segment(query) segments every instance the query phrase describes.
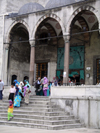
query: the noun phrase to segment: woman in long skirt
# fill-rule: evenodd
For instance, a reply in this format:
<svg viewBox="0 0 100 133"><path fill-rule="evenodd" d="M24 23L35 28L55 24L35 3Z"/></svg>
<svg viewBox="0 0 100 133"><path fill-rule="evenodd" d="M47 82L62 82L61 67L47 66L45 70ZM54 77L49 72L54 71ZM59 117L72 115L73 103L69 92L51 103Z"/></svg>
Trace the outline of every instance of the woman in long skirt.
<svg viewBox="0 0 100 133"><path fill-rule="evenodd" d="M16 91L14 103L14 107L20 107L21 97L19 94L20 90L21 91L18 87L18 84L16 84Z"/></svg>
<svg viewBox="0 0 100 133"><path fill-rule="evenodd" d="M43 90L44 96L47 96L47 90L49 89L48 86L48 80L45 76L44 78L43 85Z"/></svg>
<svg viewBox="0 0 100 133"><path fill-rule="evenodd" d="M29 104L29 90L28 86L24 86L24 94L25 104Z"/></svg>

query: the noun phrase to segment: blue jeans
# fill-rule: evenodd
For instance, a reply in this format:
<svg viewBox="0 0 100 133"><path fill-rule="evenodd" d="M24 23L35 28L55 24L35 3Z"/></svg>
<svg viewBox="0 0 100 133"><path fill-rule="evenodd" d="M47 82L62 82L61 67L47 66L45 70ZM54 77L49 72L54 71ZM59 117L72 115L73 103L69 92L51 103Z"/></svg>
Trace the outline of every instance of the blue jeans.
<svg viewBox="0 0 100 133"><path fill-rule="evenodd" d="M2 100L2 90L0 90L0 100Z"/></svg>

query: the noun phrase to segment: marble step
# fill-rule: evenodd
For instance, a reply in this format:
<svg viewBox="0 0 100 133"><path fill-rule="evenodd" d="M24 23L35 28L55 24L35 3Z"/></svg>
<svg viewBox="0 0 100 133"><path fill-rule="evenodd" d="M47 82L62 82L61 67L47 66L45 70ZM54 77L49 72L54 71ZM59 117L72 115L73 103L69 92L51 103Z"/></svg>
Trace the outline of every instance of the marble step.
<svg viewBox="0 0 100 133"><path fill-rule="evenodd" d="M57 108L49 108L43 107L45 108L39 107L40 108L36 107L23 107L25 106L17 108L17 110L24 110L29 111L27 110L34 111L39 111L39 110L47 112L54 112L60 110L58 111L63 111L63 109ZM6 109L7 111L8 107L6 106L0 106L0 110L2 110ZM16 107L15 108L16 110Z"/></svg>
<svg viewBox="0 0 100 133"><path fill-rule="evenodd" d="M84 125L79 123L71 124L55 125L51 125L43 124L34 124L30 123L16 122L12 120L13 121L0 121L0 125L5 125L14 126L25 127L36 128L41 129L54 130L59 130L66 129L79 128L83 127Z"/></svg>
<svg viewBox="0 0 100 133"><path fill-rule="evenodd" d="M14 117L16 118L20 118L33 119L47 120L67 120L74 119L74 116L72 115L68 115L64 116L60 115L62 116L44 116L40 115L42 116L38 115L34 115L28 114L29 115L23 114L18 114L20 113L16 114L18 113L14 113ZM7 113L0 113L0 117L7 117Z"/></svg>
<svg viewBox="0 0 100 133"><path fill-rule="evenodd" d="M55 108L60 106L56 105L54 105L52 104L53 105L48 104L50 105L46 104L47 105L41 104L30 104L30 103L27 105L26 105L23 103L21 103L20 106L23 107L30 107L35 108L33 107L44 108L52 108L50 107ZM4 106L8 107L9 103L0 103L0 106ZM19 106L19 108L20 108L20 107Z"/></svg>
<svg viewBox="0 0 100 133"><path fill-rule="evenodd" d="M30 104L45 104L43 105L49 104L47 105L52 104L56 104L54 102L46 101L41 101L43 100L39 101L34 101L30 100L29 103ZM9 103L9 101L7 100L3 100L2 103Z"/></svg>
<svg viewBox="0 0 100 133"><path fill-rule="evenodd" d="M27 114L25 115L30 114L40 115L53 116L66 115L70 113L66 113L61 111L52 112L38 111L30 111L20 110L16 110L14 109L13 113L14 113ZM0 110L0 113L6 113L8 111L6 110Z"/></svg>
<svg viewBox="0 0 100 133"><path fill-rule="evenodd" d="M17 118L15 117L11 119L15 122L31 123L34 124L41 124L54 125L58 125L67 124L71 124L80 123L80 120L77 119L73 120L75 119L67 120L58 120L60 121L56 120L51 120L53 121L49 120L40 120L34 119L30 119L26 118L28 119L24 118ZM0 117L0 121L7 121L7 117Z"/></svg>

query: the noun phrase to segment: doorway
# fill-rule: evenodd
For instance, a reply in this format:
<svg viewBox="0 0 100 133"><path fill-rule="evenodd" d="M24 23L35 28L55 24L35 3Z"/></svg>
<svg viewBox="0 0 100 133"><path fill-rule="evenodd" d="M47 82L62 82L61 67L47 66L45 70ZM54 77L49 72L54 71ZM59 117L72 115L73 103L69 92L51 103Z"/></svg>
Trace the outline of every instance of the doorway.
<svg viewBox="0 0 100 133"><path fill-rule="evenodd" d="M36 80L38 77L43 78L45 76L47 76L48 72L47 74L48 70L48 63L39 63L37 64L36 65Z"/></svg>
<svg viewBox="0 0 100 133"><path fill-rule="evenodd" d="M96 64L97 68L96 71L97 69L96 73L97 77L96 75L96 83L100 83L100 59L97 59Z"/></svg>
<svg viewBox="0 0 100 133"><path fill-rule="evenodd" d="M12 75L11 85L12 84L14 83L14 80L17 80L17 76L16 75Z"/></svg>

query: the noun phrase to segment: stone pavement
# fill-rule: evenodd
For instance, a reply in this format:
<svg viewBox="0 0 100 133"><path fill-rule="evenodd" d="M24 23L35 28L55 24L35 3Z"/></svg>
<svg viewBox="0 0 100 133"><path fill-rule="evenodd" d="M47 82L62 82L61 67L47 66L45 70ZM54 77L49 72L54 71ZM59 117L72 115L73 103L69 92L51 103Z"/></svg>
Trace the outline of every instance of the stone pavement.
<svg viewBox="0 0 100 133"><path fill-rule="evenodd" d="M1 126L0 124L0 133L19 133L17 132L24 133L100 133L100 129L94 129L80 128L72 129L58 130L45 130L41 129L27 128L20 127L8 126Z"/></svg>

